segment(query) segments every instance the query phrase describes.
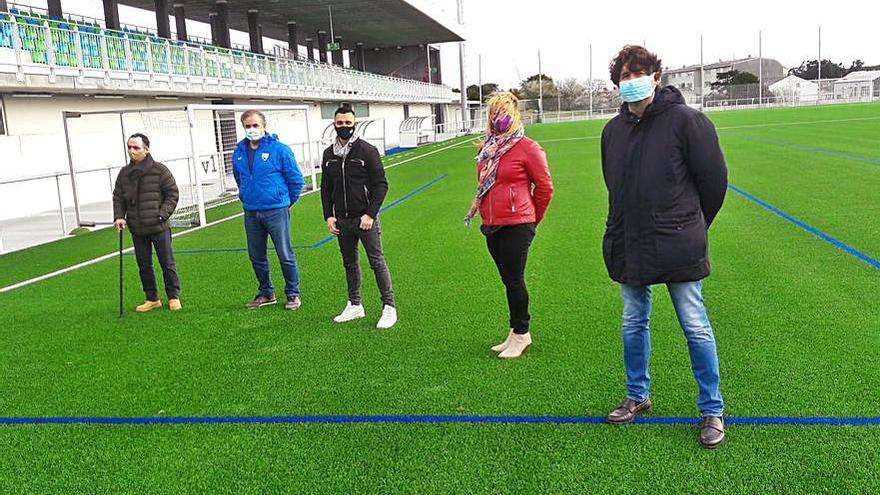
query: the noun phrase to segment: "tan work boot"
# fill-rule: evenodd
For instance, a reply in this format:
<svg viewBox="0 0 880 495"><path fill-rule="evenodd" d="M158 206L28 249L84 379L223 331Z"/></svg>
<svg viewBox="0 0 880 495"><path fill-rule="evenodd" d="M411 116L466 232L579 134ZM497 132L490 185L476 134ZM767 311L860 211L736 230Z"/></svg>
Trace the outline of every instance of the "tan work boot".
<svg viewBox="0 0 880 495"><path fill-rule="evenodd" d="M508 346L514 333L512 328L511 328L505 340L501 343L491 347L491 350L494 352L499 353L505 350Z"/></svg>
<svg viewBox="0 0 880 495"><path fill-rule="evenodd" d="M497 356L502 359L511 359L520 357L529 347L531 345L532 341L530 333L520 334L513 333L507 347Z"/></svg>
<svg viewBox="0 0 880 495"><path fill-rule="evenodd" d="M177 311L183 308L180 301L179 298L173 298L168 301L169 310L173 311Z"/></svg>
<svg viewBox="0 0 880 495"><path fill-rule="evenodd" d="M142 304L136 307L136 312L144 313L150 311L154 309L161 308L162 306L161 300L152 301L148 300Z"/></svg>

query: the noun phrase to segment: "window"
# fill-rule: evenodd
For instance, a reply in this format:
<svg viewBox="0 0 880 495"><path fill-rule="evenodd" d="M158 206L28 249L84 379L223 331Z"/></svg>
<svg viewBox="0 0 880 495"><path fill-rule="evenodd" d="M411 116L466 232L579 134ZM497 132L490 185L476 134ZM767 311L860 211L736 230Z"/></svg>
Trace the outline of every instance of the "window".
<svg viewBox="0 0 880 495"><path fill-rule="evenodd" d="M325 120L333 120L335 112L340 106L346 105L350 105L355 112L356 118L360 119L369 117L369 104L359 103L353 103L344 102L340 103L321 103L321 118Z"/></svg>
<svg viewBox="0 0 880 495"><path fill-rule="evenodd" d="M408 104L404 104L403 106L404 120L408 119L410 115L410 107Z"/></svg>

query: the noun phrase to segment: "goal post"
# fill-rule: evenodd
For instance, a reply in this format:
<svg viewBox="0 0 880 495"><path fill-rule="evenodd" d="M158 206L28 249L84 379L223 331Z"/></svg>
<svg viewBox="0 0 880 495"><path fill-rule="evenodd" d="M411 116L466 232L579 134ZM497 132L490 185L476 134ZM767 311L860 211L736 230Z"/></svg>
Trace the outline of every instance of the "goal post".
<svg viewBox="0 0 880 495"><path fill-rule="evenodd" d="M241 117L246 111L253 110L261 112L266 117L266 134L276 134L280 142L288 145L293 153L305 181L305 188L315 188L317 184L313 146L308 117L309 107L305 105L216 105L194 104L185 107L189 128L189 142L195 183L199 185L191 202L193 209L180 211L181 223L195 223L196 217L199 225L207 224L206 209L211 204L230 202L223 199L237 199L237 189L233 175L232 155L237 145L245 137Z"/></svg>
<svg viewBox="0 0 880 495"><path fill-rule="evenodd" d="M63 112L63 118L75 212L80 223L112 221L112 190L119 171L128 161L124 143L131 134L141 133L149 137L151 154L155 160L166 165L175 177L180 195L177 208L171 219L172 227L187 227L207 224L207 209L239 200L233 174L232 155L239 142L246 138L240 117L246 110L258 110L265 116L267 133L277 134L279 140L290 147L304 177L306 189L317 188L315 148L321 144L313 142L309 122L309 107L305 105L222 105L192 104L179 107L164 107L86 112Z"/></svg>

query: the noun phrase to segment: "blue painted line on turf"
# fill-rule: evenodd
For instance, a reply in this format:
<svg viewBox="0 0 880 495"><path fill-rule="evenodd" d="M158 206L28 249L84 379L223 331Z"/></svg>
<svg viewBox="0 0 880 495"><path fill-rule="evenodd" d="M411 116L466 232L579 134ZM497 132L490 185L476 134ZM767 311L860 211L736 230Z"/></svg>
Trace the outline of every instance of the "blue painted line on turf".
<svg viewBox="0 0 880 495"><path fill-rule="evenodd" d="M416 149L417 148L403 147L396 147L398 148L393 148L385 151L385 156L390 156L401 153L411 151Z"/></svg>
<svg viewBox="0 0 880 495"><path fill-rule="evenodd" d="M380 213L400 204L410 198L448 177L447 173L444 174L412 191L402 197L380 209ZM187 250L175 250L173 254L195 254L218 253L243 252L247 252L247 248L219 248L217 249ZM311 245L297 246L291 247L295 250L314 249L319 248L335 239L336 235L330 235ZM125 256L134 256L134 253L126 253Z"/></svg>
<svg viewBox="0 0 880 495"><path fill-rule="evenodd" d="M857 250L821 231L789 215L775 207L732 185L728 185L729 189L749 200L772 212L785 220L814 235L853 256L867 263L875 268L880 269L880 261L877 260Z"/></svg>
<svg viewBox="0 0 880 495"><path fill-rule="evenodd" d="M224 416L120 417L0 417L1 425L40 425L63 424L119 425L188 425L211 424L451 424L557 424L596 425L607 424L605 416L494 416L408 415L308 415L304 416ZM725 422L729 425L758 426L880 426L880 417L743 417L725 417ZM644 416L636 419L634 424L673 426L699 424L700 417L658 417Z"/></svg>
<svg viewBox="0 0 880 495"><path fill-rule="evenodd" d="M838 157L856 160L865 162L880 166L880 159L870 157L820 148L813 147L789 143L772 139L746 135L724 131L717 131L721 134L748 140L756 141L786 147L825 154Z"/></svg>

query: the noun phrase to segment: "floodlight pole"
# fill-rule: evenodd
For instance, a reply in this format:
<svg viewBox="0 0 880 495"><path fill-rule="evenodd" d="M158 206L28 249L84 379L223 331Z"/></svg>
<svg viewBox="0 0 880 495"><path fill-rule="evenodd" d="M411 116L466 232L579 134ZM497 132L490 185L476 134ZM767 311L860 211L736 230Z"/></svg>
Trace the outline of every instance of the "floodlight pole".
<svg viewBox="0 0 880 495"><path fill-rule="evenodd" d="M478 118L480 119L481 125L482 123L483 115L482 111L483 105L482 77L481 72L482 56L480 53L478 56L478 81L479 103L478 109L479 114Z"/></svg>
<svg viewBox="0 0 880 495"><path fill-rule="evenodd" d="M466 131L467 109L467 89L465 81L465 74L464 70L465 66L465 48L464 41L459 43L460 86L460 97L462 124L462 131ZM463 25L463 0L457 0L457 17L459 25Z"/></svg>
<svg viewBox="0 0 880 495"><path fill-rule="evenodd" d="M821 83L822 79L821 66L822 61L821 50L821 25L818 28L818 58L817 62L818 72L818 78L817 101L817 106L820 102L821 98Z"/></svg>
<svg viewBox="0 0 880 495"><path fill-rule="evenodd" d="M538 122L543 122L543 77L542 72L541 53L538 49L538 58L539 96L539 115Z"/></svg>
<svg viewBox="0 0 880 495"><path fill-rule="evenodd" d="M763 31L759 30L759 107L763 107L763 67L762 44L762 32Z"/></svg>
<svg viewBox="0 0 880 495"><path fill-rule="evenodd" d="M593 111L593 91L594 93L593 84L593 66L592 47L592 43L589 46L589 82L588 86L589 92L589 113L588 118L591 119Z"/></svg>
<svg viewBox="0 0 880 495"><path fill-rule="evenodd" d="M704 79L705 75L704 68L704 55L703 40L703 36L701 33L700 38L700 111L703 112L704 111L705 97L705 84Z"/></svg>

